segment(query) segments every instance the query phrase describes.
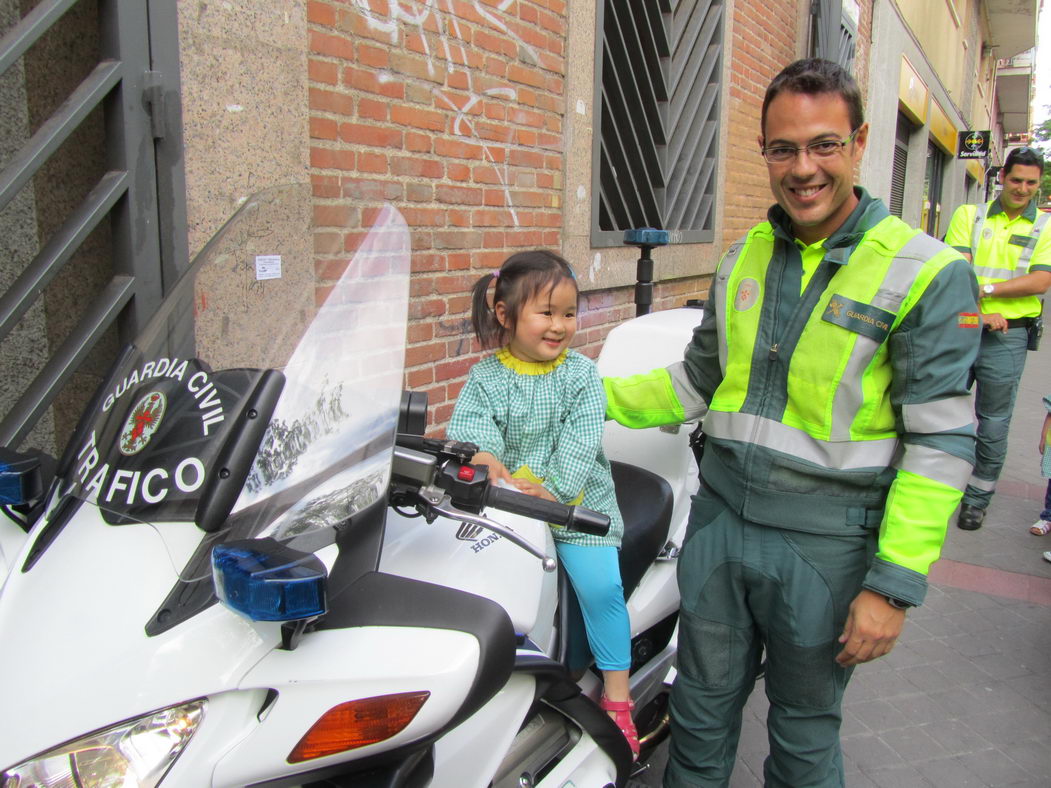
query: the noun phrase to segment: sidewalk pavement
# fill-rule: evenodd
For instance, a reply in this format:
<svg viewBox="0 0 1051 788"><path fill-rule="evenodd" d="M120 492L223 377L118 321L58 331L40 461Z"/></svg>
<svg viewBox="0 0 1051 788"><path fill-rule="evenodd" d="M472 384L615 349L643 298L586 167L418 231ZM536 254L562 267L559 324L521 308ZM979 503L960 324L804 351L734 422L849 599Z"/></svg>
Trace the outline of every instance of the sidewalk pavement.
<svg viewBox="0 0 1051 788"><path fill-rule="evenodd" d="M1029 354L1011 426L1007 462L982 528L972 532L957 529L953 518L941 559L932 567L927 603L909 613L905 629L892 654L857 668L845 695L842 740L847 785L851 788L982 788L986 787L1047 788L1051 785L1051 563L1042 560L1042 551L1051 550L1051 536L1040 537L1027 533L1041 512L1047 480L1041 477L1037 446L1045 412L1041 397L1051 393L1051 335L1049 331L1040 350ZM766 702L761 680L745 709L737 764L730 784L735 788L762 786L762 763L769 750L765 728ZM666 746L632 785L659 786L666 756Z"/></svg>

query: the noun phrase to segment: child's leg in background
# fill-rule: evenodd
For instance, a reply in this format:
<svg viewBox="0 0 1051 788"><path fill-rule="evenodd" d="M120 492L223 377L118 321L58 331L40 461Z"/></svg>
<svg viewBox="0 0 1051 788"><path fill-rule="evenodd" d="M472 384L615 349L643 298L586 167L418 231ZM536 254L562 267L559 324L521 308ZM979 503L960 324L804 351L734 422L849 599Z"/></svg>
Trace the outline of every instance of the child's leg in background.
<svg viewBox="0 0 1051 788"><path fill-rule="evenodd" d="M623 595L623 588L620 575L617 549L611 546L584 546L563 542L556 542L556 549L559 559L565 568L579 600L591 649L598 667L605 672L622 672L625 692L623 699L627 698L627 672L631 665L630 642L630 623ZM609 691L616 691L616 687L609 687Z"/></svg>
<svg viewBox="0 0 1051 788"><path fill-rule="evenodd" d="M1049 478L1045 494L1043 510L1040 515L1040 519L1051 521L1051 478Z"/></svg>

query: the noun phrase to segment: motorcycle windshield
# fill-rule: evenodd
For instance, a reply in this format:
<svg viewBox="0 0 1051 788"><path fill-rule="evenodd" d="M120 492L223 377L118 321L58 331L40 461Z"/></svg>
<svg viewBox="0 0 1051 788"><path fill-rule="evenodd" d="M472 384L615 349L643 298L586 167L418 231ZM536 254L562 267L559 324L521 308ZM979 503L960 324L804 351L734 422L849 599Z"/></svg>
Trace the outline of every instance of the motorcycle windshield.
<svg viewBox="0 0 1051 788"><path fill-rule="evenodd" d="M94 504L110 526L183 522L214 534L208 541L269 535L284 540L337 526L385 494L401 395L409 277L409 234L401 215L390 206L316 205L308 183L274 188L251 197L200 253L133 344L127 348L82 419L61 463L57 501ZM320 250L346 250L336 258Z"/></svg>

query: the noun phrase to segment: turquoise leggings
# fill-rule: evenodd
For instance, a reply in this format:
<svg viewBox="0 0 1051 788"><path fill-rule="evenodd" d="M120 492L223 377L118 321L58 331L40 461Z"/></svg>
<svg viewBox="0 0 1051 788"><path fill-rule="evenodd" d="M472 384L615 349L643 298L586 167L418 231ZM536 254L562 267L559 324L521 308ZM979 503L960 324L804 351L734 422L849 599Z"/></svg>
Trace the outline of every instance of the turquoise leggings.
<svg viewBox="0 0 1051 788"><path fill-rule="evenodd" d="M602 670L625 670L631 667L630 640L630 623L625 602L620 574L617 548L610 546L585 546L564 542L556 542L557 555L566 571L579 600L589 644L598 668Z"/></svg>

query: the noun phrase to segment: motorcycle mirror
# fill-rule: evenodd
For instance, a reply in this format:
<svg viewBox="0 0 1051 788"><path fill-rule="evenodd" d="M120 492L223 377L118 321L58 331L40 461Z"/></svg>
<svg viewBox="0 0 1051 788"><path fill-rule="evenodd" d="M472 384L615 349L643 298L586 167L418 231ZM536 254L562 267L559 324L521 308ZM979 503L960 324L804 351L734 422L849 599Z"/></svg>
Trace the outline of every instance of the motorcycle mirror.
<svg viewBox="0 0 1051 788"><path fill-rule="evenodd" d="M421 436L425 433L427 421L428 397L426 392L406 391L402 391L397 432L401 433Z"/></svg>

